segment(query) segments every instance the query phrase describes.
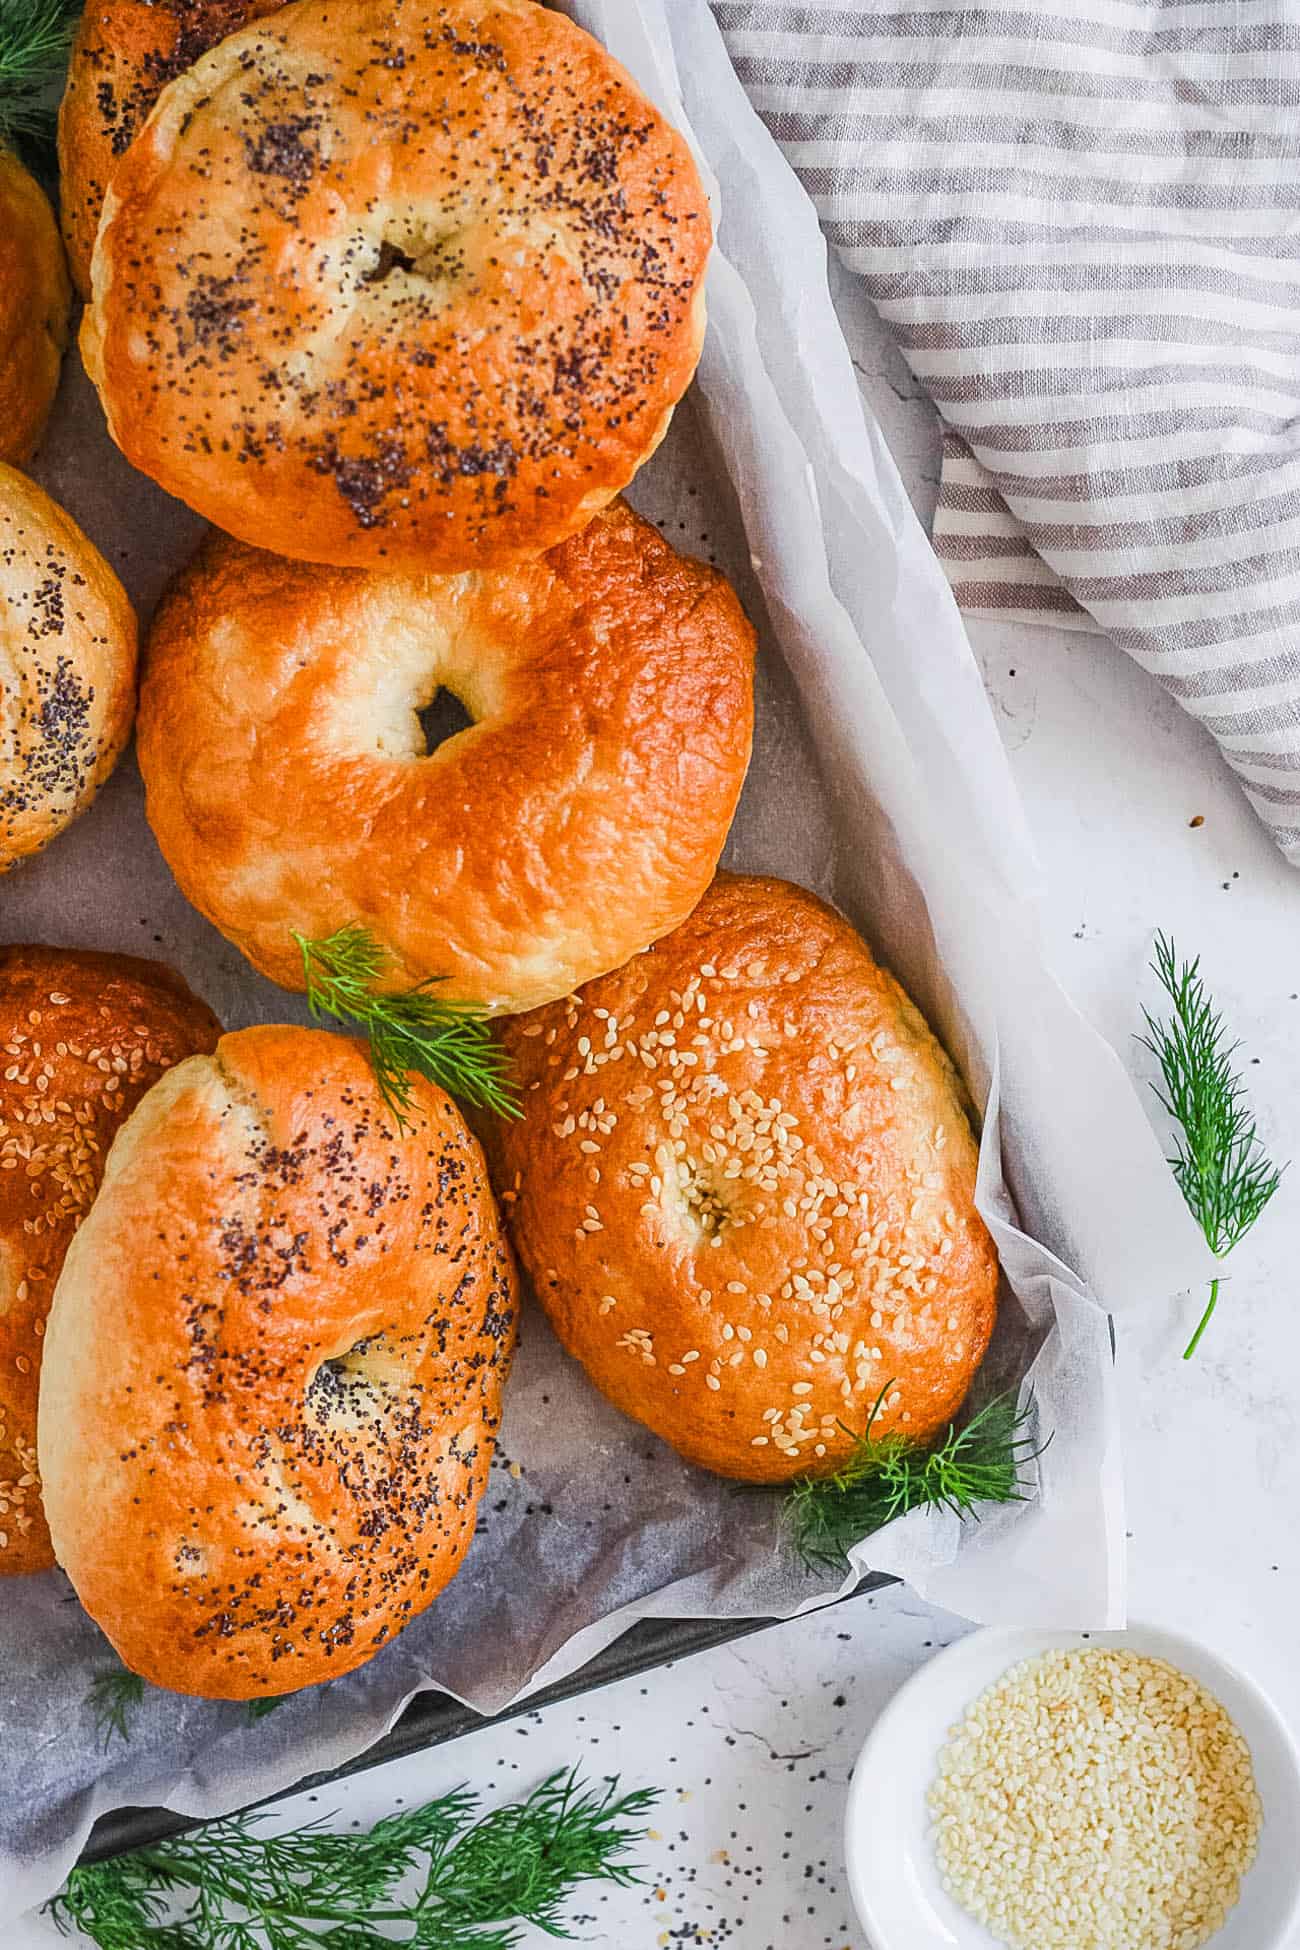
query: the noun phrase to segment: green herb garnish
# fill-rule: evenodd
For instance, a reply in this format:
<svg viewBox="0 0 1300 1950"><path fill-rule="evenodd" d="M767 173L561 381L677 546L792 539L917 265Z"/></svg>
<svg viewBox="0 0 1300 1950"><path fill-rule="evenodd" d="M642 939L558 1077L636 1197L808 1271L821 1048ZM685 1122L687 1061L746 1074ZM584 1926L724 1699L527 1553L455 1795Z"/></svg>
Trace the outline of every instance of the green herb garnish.
<svg viewBox="0 0 1300 1950"><path fill-rule="evenodd" d="M390 962L388 952L368 929L354 923L319 941L292 932L302 956L308 1005L314 1020L324 1015L363 1026L369 1037L371 1061L382 1096L403 1131L411 1100L410 1072L419 1073L467 1104L511 1118L520 1114L510 1077L510 1065L483 1013L470 1005L434 996L436 978L394 995L375 991L375 984Z"/></svg>
<svg viewBox="0 0 1300 1950"><path fill-rule="evenodd" d="M130 1739L130 1717L143 1700L145 1681L123 1665L96 1676L86 1696L86 1703L91 1707L101 1743L106 1752L115 1737L125 1742Z"/></svg>
<svg viewBox="0 0 1300 1950"><path fill-rule="evenodd" d="M97 1675L85 1697L94 1714L98 1733L106 1751L116 1737L128 1742L131 1736L130 1717L144 1698L145 1681L124 1666ZM280 1707L291 1694L251 1699L245 1703L249 1723L256 1723Z"/></svg>
<svg viewBox="0 0 1300 1950"><path fill-rule="evenodd" d="M80 8L79 0L0 0L0 143L11 146L40 173L50 173L58 99L62 87L73 30Z"/></svg>
<svg viewBox="0 0 1300 1950"><path fill-rule="evenodd" d="M246 1712L249 1723L255 1723L268 1716L282 1706L290 1695L270 1696L250 1699L246 1703Z"/></svg>
<svg viewBox="0 0 1300 1950"><path fill-rule="evenodd" d="M1277 1191L1282 1173L1263 1150L1242 1080L1232 1063L1241 1043L1232 1041L1199 973L1199 959L1179 962L1172 939L1158 932L1151 967L1173 1006L1172 1018L1164 1022L1143 1009L1148 1034L1138 1040L1157 1058L1164 1087L1152 1086L1160 1103L1179 1127L1170 1164L1183 1196L1216 1258L1224 1258L1247 1233ZM1218 1303L1220 1278L1212 1280L1208 1302L1183 1356L1192 1358Z"/></svg>
<svg viewBox="0 0 1300 1950"><path fill-rule="evenodd" d="M1026 1501L1020 1472L1047 1448L1028 1432L1035 1408L1031 1396L1021 1408L1013 1390L996 1396L960 1427L952 1423L935 1442L923 1445L896 1431L875 1437L873 1427L893 1382L882 1387L854 1451L836 1473L799 1479L787 1490L785 1505L797 1550L807 1565L843 1568L850 1546L914 1508L948 1509L961 1518L977 1516L979 1504Z"/></svg>
<svg viewBox="0 0 1300 1950"><path fill-rule="evenodd" d="M104 1950L256 1950L265 1942L273 1950L392 1950L387 1926L406 1926L401 1942L425 1950L510 1950L521 1941L518 1923L531 1923L554 1937L566 1937L562 1907L576 1885L593 1879L624 1886L640 1880L636 1870L619 1859L645 1832L638 1824L659 1797L654 1789L617 1796L615 1780L600 1791L585 1787L573 1772L553 1775L524 1800L475 1819L476 1799L462 1789L381 1821L367 1834L333 1833L315 1824L285 1835L258 1835L255 1815L236 1816L107 1862L75 1869L47 1908L62 1931L80 1930Z"/></svg>

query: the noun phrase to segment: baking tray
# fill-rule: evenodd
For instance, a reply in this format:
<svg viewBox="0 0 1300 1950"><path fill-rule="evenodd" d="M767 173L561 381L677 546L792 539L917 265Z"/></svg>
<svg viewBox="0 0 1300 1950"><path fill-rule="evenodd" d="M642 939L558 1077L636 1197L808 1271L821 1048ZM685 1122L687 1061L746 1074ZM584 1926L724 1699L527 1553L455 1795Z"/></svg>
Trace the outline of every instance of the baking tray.
<svg viewBox="0 0 1300 1950"><path fill-rule="evenodd" d="M469 1733L597 1690L613 1683L753 1635L785 1621L772 1618L642 1620L577 1671L547 1688L526 1695L494 1715L481 1715L448 1694L432 1691L417 1695L386 1736L339 1769L308 1775L282 1793L249 1805L264 1808L287 1798L457 1739ZM96 1822L79 1859L83 1865L106 1860L204 1825L201 1821L156 1808L133 1807L110 1811ZM842 1604L898 1581L882 1574L868 1574L851 1592L826 1606Z"/></svg>
<svg viewBox="0 0 1300 1950"><path fill-rule="evenodd" d="M454 1740L486 1726L505 1723L521 1715L598 1690L613 1683L756 1634L788 1620L762 1617L745 1619L643 1619L572 1674L550 1686L522 1697L495 1715L481 1715L448 1694L432 1690L416 1696L386 1736L339 1769L308 1775L282 1793L248 1805L264 1808L291 1797ZM156 1808L129 1807L108 1812L96 1822L79 1859L84 1865L105 1860L203 1825L201 1821ZM869 1572L850 1593L828 1602L826 1610L898 1582L891 1576ZM1107 1318L1111 1361L1116 1360L1117 1342L1113 1315Z"/></svg>

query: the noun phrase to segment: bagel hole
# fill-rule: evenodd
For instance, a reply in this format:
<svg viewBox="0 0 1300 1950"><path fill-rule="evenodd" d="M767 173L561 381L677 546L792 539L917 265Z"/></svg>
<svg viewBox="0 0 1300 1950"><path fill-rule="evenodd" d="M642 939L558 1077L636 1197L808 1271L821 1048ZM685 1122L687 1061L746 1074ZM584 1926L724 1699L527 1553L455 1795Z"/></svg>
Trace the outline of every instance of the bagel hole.
<svg viewBox="0 0 1300 1950"><path fill-rule="evenodd" d="M698 1176L693 1175L687 1178L683 1186L683 1197L694 1221L701 1232L710 1237L722 1231L730 1218L730 1208L717 1189Z"/></svg>
<svg viewBox="0 0 1300 1950"><path fill-rule="evenodd" d="M372 285L382 283L395 269L410 273L417 269L417 259L386 238L380 241L378 256L375 264L364 276L363 282Z"/></svg>
<svg viewBox="0 0 1300 1950"><path fill-rule="evenodd" d="M360 283L370 287L381 286L393 278L413 278L431 286L451 286L463 278L467 269L464 231L456 227L432 227L425 215L409 210L390 210L381 233L377 236L372 232L363 245L366 254L374 253L368 268L360 272Z"/></svg>
<svg viewBox="0 0 1300 1950"><path fill-rule="evenodd" d="M357 1401L359 1392L385 1387L402 1378L402 1362L380 1333L361 1338L337 1354L322 1360L310 1378L306 1389L307 1403L319 1421L326 1421L334 1414L347 1412Z"/></svg>
<svg viewBox="0 0 1300 1950"><path fill-rule="evenodd" d="M431 756L440 746L473 727L475 720L462 701L454 692L444 687L436 691L432 699L417 714L424 745L424 756Z"/></svg>

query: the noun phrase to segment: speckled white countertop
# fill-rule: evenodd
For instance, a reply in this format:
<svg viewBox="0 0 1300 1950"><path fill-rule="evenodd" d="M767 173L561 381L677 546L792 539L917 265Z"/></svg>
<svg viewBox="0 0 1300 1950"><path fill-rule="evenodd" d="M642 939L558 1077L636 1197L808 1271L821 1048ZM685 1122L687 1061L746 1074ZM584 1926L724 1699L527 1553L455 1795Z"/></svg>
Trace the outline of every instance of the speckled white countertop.
<svg viewBox="0 0 1300 1950"><path fill-rule="evenodd" d="M605 1950L691 1944L747 1950L861 1950L840 1860L843 1803L851 1766L876 1712L908 1673L966 1627L896 1589L781 1626L730 1646L283 1805L287 1824L327 1812L360 1824L464 1781L496 1801L569 1764L666 1790L642 1858L652 1880L642 1889L600 1894L574 1910L580 1936ZM1138 984L1151 930L1161 925L1203 958L1206 975L1243 1040L1262 1130L1277 1156L1300 1160L1300 877L1276 855L1207 738L1132 662L1102 643L1044 628L972 623L971 635L1039 844L1050 888L1043 921L1064 984L1125 1055L1138 1021ZM1230 1654L1271 1692L1293 1726L1300 1727L1300 1664L1293 1655L1300 1586L1293 1513L1300 1484L1296 1401L1300 1386L1300 1170L1294 1171L1234 1263L1215 1323L1194 1364L1179 1359L1200 1301L1154 1295L1148 1312L1119 1322L1133 1616L1183 1627ZM919 508L927 515L937 486L938 444L932 413L860 300L842 279L843 310L864 384ZM1 1950L35 1950L59 1940L39 1919L0 1919Z"/></svg>

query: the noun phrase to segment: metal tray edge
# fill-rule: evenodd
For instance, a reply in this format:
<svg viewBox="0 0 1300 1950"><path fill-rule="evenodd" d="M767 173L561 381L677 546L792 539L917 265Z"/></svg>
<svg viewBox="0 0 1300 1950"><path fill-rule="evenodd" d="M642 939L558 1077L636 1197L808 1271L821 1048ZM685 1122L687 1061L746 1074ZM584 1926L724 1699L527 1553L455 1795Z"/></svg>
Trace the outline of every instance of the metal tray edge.
<svg viewBox="0 0 1300 1950"><path fill-rule="evenodd" d="M260 1808L445 1743L486 1726L495 1725L754 1634L785 1621L762 1617L736 1619L642 1620L571 1675L553 1685L526 1696L494 1715L482 1715L446 1694L432 1691L418 1695L386 1735L340 1769L306 1776L291 1787L249 1807ZM201 1826L201 1821L156 1808L133 1807L108 1812L96 1821L79 1859L82 1865L97 1863ZM895 1582L892 1578L871 1573L843 1598L828 1601L827 1609Z"/></svg>

